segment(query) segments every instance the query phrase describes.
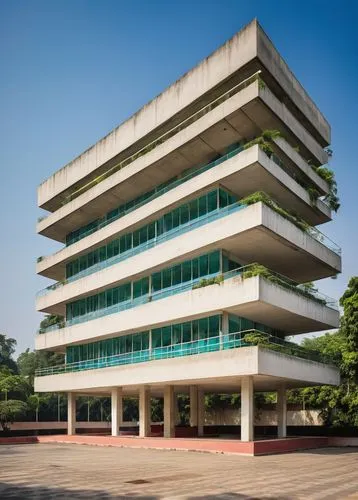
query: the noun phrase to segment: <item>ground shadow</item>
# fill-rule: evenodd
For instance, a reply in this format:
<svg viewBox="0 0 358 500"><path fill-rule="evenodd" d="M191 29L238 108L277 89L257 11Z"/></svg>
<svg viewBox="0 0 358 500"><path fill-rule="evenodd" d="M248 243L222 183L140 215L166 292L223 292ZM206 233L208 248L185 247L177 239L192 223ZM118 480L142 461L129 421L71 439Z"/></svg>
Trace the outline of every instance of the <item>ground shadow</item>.
<svg viewBox="0 0 358 500"><path fill-rule="evenodd" d="M0 482L0 496L1 500L53 500L60 499L73 500L86 499L117 500L126 499L157 500L161 497L151 495L139 494L135 492L128 492L124 495L119 494L112 494L106 491L92 490L72 490L64 488L59 488L44 486L27 486Z"/></svg>

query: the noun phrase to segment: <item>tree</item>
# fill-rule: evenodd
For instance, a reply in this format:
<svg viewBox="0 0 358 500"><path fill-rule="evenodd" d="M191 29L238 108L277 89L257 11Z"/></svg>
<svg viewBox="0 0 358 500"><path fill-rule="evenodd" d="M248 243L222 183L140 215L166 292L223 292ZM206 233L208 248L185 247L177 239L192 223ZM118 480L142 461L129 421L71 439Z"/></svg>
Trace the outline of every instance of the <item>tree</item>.
<svg viewBox="0 0 358 500"><path fill-rule="evenodd" d="M344 313L341 322L341 331L347 342L347 349L343 356L346 372L350 378L356 382L358 382L358 277L352 277L349 282L347 290L344 293L340 300L340 304L343 308Z"/></svg>
<svg viewBox="0 0 358 500"><path fill-rule="evenodd" d="M18 367L20 374L28 378L30 383L33 385L34 382L35 372L38 369L58 365L64 363L64 355L57 353L45 351L32 351L28 348L26 351L20 354L17 360Z"/></svg>
<svg viewBox="0 0 358 500"><path fill-rule="evenodd" d="M5 366L9 368L13 373L17 373L17 367L16 362L12 359L12 355L14 354L17 343L15 339L7 337L5 334L0 334L0 367Z"/></svg>
<svg viewBox="0 0 358 500"><path fill-rule="evenodd" d="M340 330L332 334L327 333L323 336L304 340L302 346L308 349L318 351L340 368L341 376L341 385L337 387L328 386L314 387L289 391L289 402L304 402L307 407L320 409L322 417L327 425L340 427L353 426L358 426L358 297L358 277L352 277L346 290L340 300L340 304L343 308Z"/></svg>
<svg viewBox="0 0 358 500"><path fill-rule="evenodd" d="M26 403L20 400L8 400L4 401L0 401L0 424L4 432L10 430L10 424L14 422L18 418L26 413L27 409Z"/></svg>
<svg viewBox="0 0 358 500"><path fill-rule="evenodd" d="M26 395L31 392L31 387L28 383L25 378L19 375L6 375L0 378L0 392L4 394L5 398L7 402L9 393L21 393Z"/></svg>
<svg viewBox="0 0 358 500"><path fill-rule="evenodd" d="M64 317L59 315L49 314L51 315L46 315L44 319L40 322L39 331L39 333L44 333L48 327L56 325L59 325L59 327L63 327L64 325Z"/></svg>

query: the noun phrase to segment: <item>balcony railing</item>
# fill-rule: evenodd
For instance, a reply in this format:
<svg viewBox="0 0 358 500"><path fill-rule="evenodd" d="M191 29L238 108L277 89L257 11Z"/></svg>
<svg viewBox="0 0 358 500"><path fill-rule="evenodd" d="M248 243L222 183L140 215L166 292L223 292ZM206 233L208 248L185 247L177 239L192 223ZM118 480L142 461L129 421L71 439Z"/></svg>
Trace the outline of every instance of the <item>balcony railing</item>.
<svg viewBox="0 0 358 500"><path fill-rule="evenodd" d="M55 283L37 292L36 297L40 297L46 295L50 292L62 286L99 271L118 263L126 259L158 245L180 235L209 223L247 207L247 205L237 202L224 208L220 208L164 233L157 237L149 241L127 251L98 263L86 269L67 279ZM313 226L307 226L306 232L317 241L338 255L341 255L341 248L329 238Z"/></svg>
<svg viewBox="0 0 358 500"><path fill-rule="evenodd" d="M127 353L120 354L44 368L36 370L35 376L43 376L67 373L86 370L90 370L159 360L207 353L243 347L258 346L262 348L272 350L288 355L317 362L333 364L331 359L315 351L310 351L292 342L288 342L281 338L272 336L257 330L246 330L244 331L221 335L193 341Z"/></svg>
<svg viewBox="0 0 358 500"><path fill-rule="evenodd" d="M92 234L113 222L137 209L155 199L159 197L180 185L197 176L233 157L240 153L244 148L243 146L239 146L232 151L222 156L216 160L195 169L196 170L190 169L191 171L182 177L171 182L168 185L157 191L143 200L139 201L126 210L114 216L104 220L97 225L96 227L89 229L76 238L72 239L68 246Z"/></svg>
<svg viewBox="0 0 358 500"><path fill-rule="evenodd" d="M166 288L162 290L139 297L135 299L124 301L106 308L102 308L97 310L60 323L57 327L53 325L45 329L41 329L38 333L46 333L58 329L89 321L105 316L116 313L173 295L187 291L207 286L214 283L211 282L214 277L218 278L217 283L239 276L245 279L252 277L259 276L272 283L322 305L338 311L337 301L315 290L298 284L292 280L266 268L258 264L250 264L227 272L223 274L210 275Z"/></svg>

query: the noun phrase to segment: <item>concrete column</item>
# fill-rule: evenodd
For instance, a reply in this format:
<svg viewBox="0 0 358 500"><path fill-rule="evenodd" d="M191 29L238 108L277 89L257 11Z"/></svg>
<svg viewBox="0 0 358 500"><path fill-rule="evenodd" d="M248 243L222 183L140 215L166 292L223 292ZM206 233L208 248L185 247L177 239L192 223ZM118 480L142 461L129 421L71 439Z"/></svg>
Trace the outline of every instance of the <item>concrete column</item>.
<svg viewBox="0 0 358 500"><path fill-rule="evenodd" d="M277 391L277 412L278 434L278 438L285 438L287 435L287 409L286 390L285 386L281 385Z"/></svg>
<svg viewBox="0 0 358 500"><path fill-rule="evenodd" d="M164 437L169 438L175 437L175 419L174 396L174 387L169 385L164 388Z"/></svg>
<svg viewBox="0 0 358 500"><path fill-rule="evenodd" d="M246 376L241 379L241 440L246 442L253 441L254 433L254 399L253 380L253 376Z"/></svg>
<svg viewBox="0 0 358 500"><path fill-rule="evenodd" d="M111 392L111 418L112 432L112 436L119 436L119 428L122 424L123 412L123 406L122 389L118 387L114 387Z"/></svg>
<svg viewBox="0 0 358 500"><path fill-rule="evenodd" d="M223 342L224 336L228 334L229 332L229 316L227 312L223 312L222 315L221 325L220 334L220 349L223 349Z"/></svg>
<svg viewBox="0 0 358 500"><path fill-rule="evenodd" d="M195 428L198 424L198 390L197 386L193 385L194 386L190 386L190 426Z"/></svg>
<svg viewBox="0 0 358 500"><path fill-rule="evenodd" d="M198 422L197 421L198 429L198 436L203 436L204 434L204 429L205 409L205 394L203 390L198 390L198 396L197 400L198 410L197 414Z"/></svg>
<svg viewBox="0 0 358 500"><path fill-rule="evenodd" d="M71 392L68 393L67 411L67 415L68 429L67 434L70 435L74 435L76 432L76 394Z"/></svg>
<svg viewBox="0 0 358 500"><path fill-rule="evenodd" d="M139 437L147 437L150 435L151 427L150 429L151 419L150 392L150 388L147 386L141 386L139 393Z"/></svg>

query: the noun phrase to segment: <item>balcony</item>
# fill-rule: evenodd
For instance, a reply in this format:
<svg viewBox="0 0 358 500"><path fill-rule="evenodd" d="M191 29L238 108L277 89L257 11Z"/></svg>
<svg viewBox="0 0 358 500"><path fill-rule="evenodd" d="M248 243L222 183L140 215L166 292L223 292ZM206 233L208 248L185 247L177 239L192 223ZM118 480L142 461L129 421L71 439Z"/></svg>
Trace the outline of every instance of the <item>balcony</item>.
<svg viewBox="0 0 358 500"><path fill-rule="evenodd" d="M160 291L157 296L147 295L140 304L134 301L118 304L118 308L104 308L82 318L77 324L65 323L56 330L54 325L36 337L36 349L57 349L67 345L112 337L124 333L129 333L148 329L159 325L168 324L225 311L261 323L289 334L303 333L337 327L339 323L338 307L335 301L314 290L309 290L304 287L294 284L291 280L271 272L261 266L251 265L220 275L213 283L210 279L204 282L186 283Z"/></svg>
<svg viewBox="0 0 358 500"><path fill-rule="evenodd" d="M303 282L334 274L340 270L340 248L316 229L312 227L295 227L293 221L284 219L278 206L263 198L269 206L262 202L248 206L238 203L216 210L165 233L158 237L105 261L99 263L75 275L68 280L51 285L38 293L37 304L39 310L64 315L63 308L57 306L85 293L90 294L103 287L118 283L131 276L143 274L149 270L147 262L151 262L153 268L179 258L181 254L178 250L178 244L171 244L172 240L177 237L186 238L189 246L183 254L188 256L195 251L204 252L215 244L216 248L226 249L236 254L238 262L245 263L251 258L287 275L291 278ZM262 244L253 246L250 242L258 239L248 238L247 230L257 231ZM243 214L242 223L228 222L232 217ZM283 242L280 249L278 236L289 238L290 246ZM260 207L261 203L265 206L264 214L252 209L256 206ZM296 251L302 248L302 235L309 240L304 244L305 252ZM199 231L205 225L210 225L210 231ZM271 232L262 233L262 226L267 227ZM126 265L127 259L131 259L131 267ZM317 258L322 261L322 267L318 266ZM279 228L283 224L288 226L286 230ZM140 268L133 263L134 257ZM277 260L279 253L284 258ZM221 219L225 222L225 226L220 224ZM222 234L226 227L229 232ZM292 244L296 246L297 250L293 250ZM116 264L111 273L110 268ZM194 231L193 238L189 236ZM217 235L213 227L217 228ZM299 266L297 259L301 260Z"/></svg>
<svg viewBox="0 0 358 500"><path fill-rule="evenodd" d="M326 364L334 364L331 358L318 352L305 349L295 343L255 330L247 330L214 337L151 349L147 349L123 354L115 355L94 359L38 369L35 373L36 377L66 373L70 373L85 370L91 370L110 367L147 362L178 357L195 355L223 350L232 349L257 345L262 348L272 350L283 354Z"/></svg>
<svg viewBox="0 0 358 500"><path fill-rule="evenodd" d="M38 232L59 241L65 241L66 234L102 216L106 209L115 209L119 200L124 203L139 196L145 191L149 191L157 185L168 181L173 174L178 175L195 164L209 161L218 154L223 154L230 144L243 141L245 137L254 137L266 128L279 129L292 145L299 145L305 159L315 159L315 163L321 164L327 162L327 156L315 141L285 107L277 99L267 87L261 89L257 74L244 82L241 91L230 91L205 107L206 114L195 121L190 124L186 123L172 136L157 145L153 144L148 145L148 151L140 151L135 154L131 164L123 168L122 162L78 190L75 197L39 223Z"/></svg>

